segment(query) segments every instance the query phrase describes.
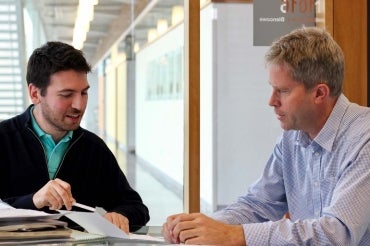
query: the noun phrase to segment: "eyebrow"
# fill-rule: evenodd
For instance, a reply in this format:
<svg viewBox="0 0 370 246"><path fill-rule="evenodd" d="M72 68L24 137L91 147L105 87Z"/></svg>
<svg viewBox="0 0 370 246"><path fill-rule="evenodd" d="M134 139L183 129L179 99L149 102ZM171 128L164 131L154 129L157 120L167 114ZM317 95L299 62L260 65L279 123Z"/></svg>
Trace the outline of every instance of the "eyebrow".
<svg viewBox="0 0 370 246"><path fill-rule="evenodd" d="M269 85L274 88L279 88L281 87L274 84L270 81L268 81Z"/></svg>
<svg viewBox="0 0 370 246"><path fill-rule="evenodd" d="M76 90L70 89L64 89L62 90L58 91L60 92L76 92ZM89 86L85 87L82 91L85 91L89 89L91 87Z"/></svg>

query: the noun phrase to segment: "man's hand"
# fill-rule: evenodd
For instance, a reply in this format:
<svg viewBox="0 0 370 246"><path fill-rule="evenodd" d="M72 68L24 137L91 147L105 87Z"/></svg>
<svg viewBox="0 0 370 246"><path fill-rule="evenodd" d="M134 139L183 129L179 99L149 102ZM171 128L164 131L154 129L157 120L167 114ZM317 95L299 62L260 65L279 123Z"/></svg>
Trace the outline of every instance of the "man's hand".
<svg viewBox="0 0 370 246"><path fill-rule="evenodd" d="M46 184L38 191L34 194L33 198L33 202L36 208L42 208L48 206L50 210L55 210L60 209L64 205L68 211L72 209L72 205L75 201L72 195L71 191L71 187L68 183L63 181L59 179L54 179L56 180L51 180Z"/></svg>
<svg viewBox="0 0 370 246"><path fill-rule="evenodd" d="M104 214L104 217L109 221L117 226L123 231L128 234L129 232L129 219L124 216L118 213L114 212L111 212Z"/></svg>
<svg viewBox="0 0 370 246"><path fill-rule="evenodd" d="M162 234L167 242L179 244L179 243L192 244L221 245L246 245L244 235L243 229L241 225L229 225L218 221L199 213L193 213L191 214L177 214L168 217L162 228Z"/></svg>

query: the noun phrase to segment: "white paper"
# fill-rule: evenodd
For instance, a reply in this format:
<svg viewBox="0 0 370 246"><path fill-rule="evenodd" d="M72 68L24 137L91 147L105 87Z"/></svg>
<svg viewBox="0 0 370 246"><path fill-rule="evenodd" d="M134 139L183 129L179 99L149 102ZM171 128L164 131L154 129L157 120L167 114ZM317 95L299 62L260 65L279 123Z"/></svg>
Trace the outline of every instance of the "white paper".
<svg viewBox="0 0 370 246"><path fill-rule="evenodd" d="M164 240L161 236L161 238L154 237L147 235L136 234L130 233L129 236L130 239L145 240L153 241L164 242Z"/></svg>
<svg viewBox="0 0 370 246"><path fill-rule="evenodd" d="M11 221L26 220L47 219L58 219L64 214L50 214L42 211L27 209L16 209L12 207L2 207L0 210L0 222L3 221Z"/></svg>
<svg viewBox="0 0 370 246"><path fill-rule="evenodd" d="M13 207L4 202L0 199L0 211L2 209L6 209L13 208Z"/></svg>
<svg viewBox="0 0 370 246"><path fill-rule="evenodd" d="M69 211L69 213L65 213L64 215L78 224L82 227L88 232L93 234L97 234L111 237L122 238L129 238L129 236L115 225L113 224L96 212L83 212Z"/></svg>

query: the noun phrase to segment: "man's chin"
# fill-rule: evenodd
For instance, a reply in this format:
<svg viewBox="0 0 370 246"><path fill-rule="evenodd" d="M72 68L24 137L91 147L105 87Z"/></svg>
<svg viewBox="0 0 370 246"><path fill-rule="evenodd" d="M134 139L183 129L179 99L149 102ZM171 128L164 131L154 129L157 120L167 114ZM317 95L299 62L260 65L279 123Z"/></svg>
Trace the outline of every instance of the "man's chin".
<svg viewBox="0 0 370 246"><path fill-rule="evenodd" d="M73 131L79 128L80 126L79 122L78 124L75 124L67 126L65 128L66 131Z"/></svg>
<svg viewBox="0 0 370 246"><path fill-rule="evenodd" d="M286 130L291 130L292 129L289 125L285 124L282 122L281 121L280 125L282 129L288 131Z"/></svg>

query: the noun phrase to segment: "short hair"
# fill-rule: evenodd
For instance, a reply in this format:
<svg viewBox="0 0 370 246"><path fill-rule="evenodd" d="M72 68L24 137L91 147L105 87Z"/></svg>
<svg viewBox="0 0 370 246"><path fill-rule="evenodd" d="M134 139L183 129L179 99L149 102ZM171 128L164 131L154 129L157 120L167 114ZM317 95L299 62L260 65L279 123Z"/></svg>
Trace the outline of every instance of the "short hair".
<svg viewBox="0 0 370 246"><path fill-rule="evenodd" d="M265 58L267 65L287 65L291 73L292 78L297 81L303 83L306 89L310 89L320 83L324 83L328 85L331 96L338 96L342 93L342 89L344 76L344 55L342 50L327 31L318 27L304 27L292 31L288 34L281 37L273 42L266 54Z"/></svg>
<svg viewBox="0 0 370 246"><path fill-rule="evenodd" d="M50 82L50 76L55 73L61 71L71 70L88 73L91 72L91 67L86 60L82 52L70 45L62 42L56 41L51 41L34 50L30 57L28 62L27 69L26 80L28 85L32 83L37 87L41 89L41 95L46 95L46 90Z"/></svg>

